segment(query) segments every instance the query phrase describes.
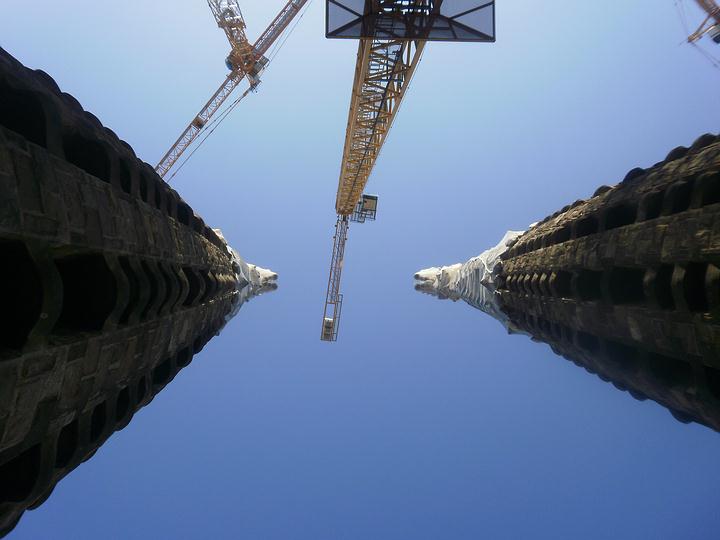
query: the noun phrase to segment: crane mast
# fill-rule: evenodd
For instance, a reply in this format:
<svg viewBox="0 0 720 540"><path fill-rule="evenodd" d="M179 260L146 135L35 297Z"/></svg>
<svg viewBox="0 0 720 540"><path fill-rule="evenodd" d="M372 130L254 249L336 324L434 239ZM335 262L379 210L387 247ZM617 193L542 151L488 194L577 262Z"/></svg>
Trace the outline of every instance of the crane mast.
<svg viewBox="0 0 720 540"><path fill-rule="evenodd" d="M321 333L321 341L337 341L343 297L340 288L349 223L376 219L377 197L363 194L376 161L397 114L428 40L453 41L494 41L494 1L473 0L460 2L431 0L327 0L326 36L330 38L359 38L359 42L353 86L335 205L337 217Z"/></svg>
<svg viewBox="0 0 720 540"><path fill-rule="evenodd" d="M231 47L231 51L226 60L226 65L230 71L221 85L190 123L156 166L155 170L163 178L187 149L192 144L209 121L239 84L247 77L251 90L259 84L259 76L269 61L263 56L277 40L308 0L289 0L280 12L254 44L250 44L245 33L246 25L237 0L208 0L208 4L219 27L225 32Z"/></svg>

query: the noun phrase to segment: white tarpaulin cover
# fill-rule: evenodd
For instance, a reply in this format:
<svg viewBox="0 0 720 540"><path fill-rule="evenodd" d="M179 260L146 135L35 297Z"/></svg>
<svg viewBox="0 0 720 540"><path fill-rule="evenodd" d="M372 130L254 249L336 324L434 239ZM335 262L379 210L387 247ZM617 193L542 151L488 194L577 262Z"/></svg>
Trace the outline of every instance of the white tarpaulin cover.
<svg viewBox="0 0 720 540"><path fill-rule="evenodd" d="M414 275L416 290L444 299L456 301L461 299L472 306L492 316L503 324L510 334L518 331L513 327L507 316L500 309L496 278L500 257L525 231L508 231L496 246L465 262L441 267L433 267L419 271Z"/></svg>
<svg viewBox="0 0 720 540"><path fill-rule="evenodd" d="M236 275L236 289L238 293L237 299L233 306L233 310L225 317L225 323L236 316L243 304L253 298L267 292L277 290L277 281L278 275L270 270L248 263L240 256L238 252L229 246L220 229L214 229L217 235L224 241L228 251L233 259L233 265Z"/></svg>

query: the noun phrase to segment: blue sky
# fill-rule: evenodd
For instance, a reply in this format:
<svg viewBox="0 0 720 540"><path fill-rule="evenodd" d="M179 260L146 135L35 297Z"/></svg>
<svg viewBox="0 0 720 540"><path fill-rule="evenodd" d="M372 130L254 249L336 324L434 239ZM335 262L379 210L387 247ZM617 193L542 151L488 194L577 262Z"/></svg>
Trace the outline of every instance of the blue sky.
<svg viewBox="0 0 720 540"><path fill-rule="evenodd" d="M629 169L658 162L675 146L688 145L703 132L718 132L719 72L687 44L672 1L599 2L510 0L498 2L496 44L430 43L367 189L380 195L378 222L351 227L344 276L345 304L339 343L318 341L334 221L334 205L357 43L324 40L324 1L315 0L266 73L258 94L246 99L173 181L174 188L247 259L280 273L280 290L252 301L176 380L93 458L60 483L48 502L22 519L15 538L429 539L525 538L716 539L720 437L704 427L678 424L660 405L637 401L524 337L507 335L498 323L462 303L440 302L412 290L412 274L420 268L463 261L495 244L507 229L520 229L605 184L618 183ZM29 66L44 70L153 165L224 78L227 44L203 0L170 2L65 0L61 2L5 0L0 8L0 45ZM251 38L256 37L285 2L281 0L241 1Z"/></svg>

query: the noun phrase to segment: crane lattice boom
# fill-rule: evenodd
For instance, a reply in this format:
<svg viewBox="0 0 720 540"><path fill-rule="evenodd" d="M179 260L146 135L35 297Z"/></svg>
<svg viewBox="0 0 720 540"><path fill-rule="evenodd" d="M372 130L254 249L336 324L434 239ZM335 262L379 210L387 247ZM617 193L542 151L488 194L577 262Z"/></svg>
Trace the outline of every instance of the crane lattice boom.
<svg viewBox="0 0 720 540"><path fill-rule="evenodd" d="M323 319L321 339L327 341L337 341L342 303L340 287L345 248L350 216L363 210L359 203L371 172L421 57L425 42L421 40L398 40L360 39L340 176L336 200L337 221Z"/></svg>
<svg viewBox="0 0 720 540"><path fill-rule="evenodd" d="M246 73L234 71L228 75L223 83L220 87L205 105L161 160L156 167L156 172L163 178L197 137L201 130L243 79Z"/></svg>
<svg viewBox="0 0 720 540"><path fill-rule="evenodd" d="M326 37L360 38L335 207L337 218L321 335L323 341L336 341L343 298L340 287L349 222L375 218L377 197L362 194L420 60L427 40L456 41L494 41L494 0L464 0L460 1L425 0L327 0Z"/></svg>
<svg viewBox="0 0 720 540"><path fill-rule="evenodd" d="M263 55L267 52L307 2L307 0L290 0L271 23L255 43L254 47L256 54Z"/></svg>
<svg viewBox="0 0 720 540"><path fill-rule="evenodd" d="M407 41L399 40L361 39L359 45L357 61L336 202L337 215L351 215L360 198L413 75L415 69L420 60L425 42L420 40Z"/></svg>
<svg viewBox="0 0 720 540"><path fill-rule="evenodd" d="M242 80L248 78L252 89L259 84L258 76L268 62L264 55L277 40L308 0L289 0L254 45L250 44L245 33L245 23L237 0L208 0L209 5L219 27L225 32L231 47L231 51L226 63L230 71L221 85L156 166L156 172L163 178L187 149L195 140L204 127Z"/></svg>

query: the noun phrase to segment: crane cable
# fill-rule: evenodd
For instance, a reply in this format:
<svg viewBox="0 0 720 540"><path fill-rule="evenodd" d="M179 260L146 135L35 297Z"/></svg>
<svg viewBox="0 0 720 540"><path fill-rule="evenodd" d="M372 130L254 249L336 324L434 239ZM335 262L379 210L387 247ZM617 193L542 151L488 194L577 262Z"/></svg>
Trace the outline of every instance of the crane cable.
<svg viewBox="0 0 720 540"><path fill-rule="evenodd" d="M201 133L207 132L194 149L190 153L182 162L168 179L167 181L168 185L170 182L199 149L207 139L221 124L222 122L229 114L256 86L251 86L232 103L218 116L205 126ZM215 126L208 132L209 127L213 125Z"/></svg>
<svg viewBox="0 0 720 540"><path fill-rule="evenodd" d="M277 55L280 50L299 24L309 10L309 9L313 2L313 0L309 0L306 5L305 8L298 18L295 20L292 26L288 32L284 34L284 36L280 43L272 47L272 52L268 61L269 65L272 61Z"/></svg>
<svg viewBox="0 0 720 540"><path fill-rule="evenodd" d="M220 114L204 126L200 133L205 135L196 146L166 181L169 184L178 173L182 169L209 137L222 123L234 109L251 91L255 91L257 85L252 85L247 89L220 113ZM306 8L296 20L288 32L284 36L281 42L272 48L272 52L265 66L265 70L270 65L307 12L313 0L310 0L307 4Z"/></svg>

